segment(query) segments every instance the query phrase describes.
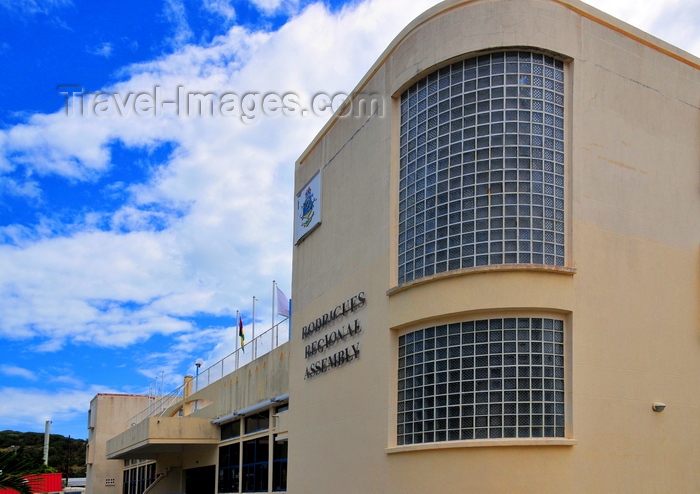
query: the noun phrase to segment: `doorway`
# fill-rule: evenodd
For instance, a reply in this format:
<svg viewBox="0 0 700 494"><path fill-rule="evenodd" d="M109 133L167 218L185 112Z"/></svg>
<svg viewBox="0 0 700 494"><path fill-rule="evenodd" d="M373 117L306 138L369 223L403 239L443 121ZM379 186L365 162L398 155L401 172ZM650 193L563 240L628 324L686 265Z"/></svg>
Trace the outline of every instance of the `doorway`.
<svg viewBox="0 0 700 494"><path fill-rule="evenodd" d="M185 494L215 494L216 467L214 465L184 470L185 476Z"/></svg>

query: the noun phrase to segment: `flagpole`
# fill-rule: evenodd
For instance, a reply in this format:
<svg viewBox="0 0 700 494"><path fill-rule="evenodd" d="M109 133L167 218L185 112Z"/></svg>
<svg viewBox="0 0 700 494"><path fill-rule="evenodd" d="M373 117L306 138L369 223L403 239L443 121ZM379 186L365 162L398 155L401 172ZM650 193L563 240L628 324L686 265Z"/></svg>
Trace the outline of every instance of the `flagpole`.
<svg viewBox="0 0 700 494"><path fill-rule="evenodd" d="M292 337L291 331L292 331L291 327L292 307L292 299L291 296L288 300L288 314L287 318L288 324L288 338L290 342L291 340L291 335Z"/></svg>
<svg viewBox="0 0 700 494"><path fill-rule="evenodd" d="M255 296L253 296L253 300L252 317L252 328L251 341L255 339L255 304L256 300L257 300Z"/></svg>
<svg viewBox="0 0 700 494"><path fill-rule="evenodd" d="M239 322L240 314L238 309L236 312L235 326L236 330L235 332L236 336L235 340L236 340L235 350L237 350L239 345L238 341L240 337L239 332Z"/></svg>
<svg viewBox="0 0 700 494"><path fill-rule="evenodd" d="M276 312L275 295L276 282L277 281L273 280L272 285L272 321L271 328L274 328L275 324L275 310Z"/></svg>

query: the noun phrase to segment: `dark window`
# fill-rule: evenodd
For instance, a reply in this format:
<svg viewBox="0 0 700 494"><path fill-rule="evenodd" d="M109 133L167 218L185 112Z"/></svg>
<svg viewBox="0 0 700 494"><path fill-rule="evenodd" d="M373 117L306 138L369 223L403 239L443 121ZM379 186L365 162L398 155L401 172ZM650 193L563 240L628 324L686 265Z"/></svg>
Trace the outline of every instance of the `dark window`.
<svg viewBox="0 0 700 494"><path fill-rule="evenodd" d="M243 442L243 459L242 470L243 492L268 492L269 446L269 437L263 437L249 441Z"/></svg>
<svg viewBox="0 0 700 494"><path fill-rule="evenodd" d="M219 479L218 492L223 493L227 493L238 492L239 488L240 458L240 443L230 445L219 448Z"/></svg>
<svg viewBox="0 0 700 494"><path fill-rule="evenodd" d="M287 491L287 475L288 453L288 443L287 439L279 440L275 440L273 456L273 491Z"/></svg>
<svg viewBox="0 0 700 494"><path fill-rule="evenodd" d="M240 435L240 420L235 421L231 422L221 425L221 441L241 436Z"/></svg>
<svg viewBox="0 0 700 494"><path fill-rule="evenodd" d="M123 494L142 494L156 479L155 463L149 463L151 464L137 466L124 470L123 475ZM142 460L136 460L138 461L133 463L142 462Z"/></svg>
<svg viewBox="0 0 700 494"><path fill-rule="evenodd" d="M269 409L261 412L250 415L245 418L245 433L247 434L258 431L268 429L269 427Z"/></svg>

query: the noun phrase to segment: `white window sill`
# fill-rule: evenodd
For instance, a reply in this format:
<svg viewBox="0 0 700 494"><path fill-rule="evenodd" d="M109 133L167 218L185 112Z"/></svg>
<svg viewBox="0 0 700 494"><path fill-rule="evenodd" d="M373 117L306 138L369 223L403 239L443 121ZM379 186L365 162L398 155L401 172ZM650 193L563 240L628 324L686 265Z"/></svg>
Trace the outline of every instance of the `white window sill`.
<svg viewBox="0 0 700 494"><path fill-rule="evenodd" d="M439 280L466 275L482 273L523 271L530 272L539 272L570 276L574 276L577 272L576 268L561 266L538 264L522 264L514 263L512 264L501 264L481 266L451 270L427 276L401 284L389 289L386 294L390 296L413 287Z"/></svg>
<svg viewBox="0 0 700 494"><path fill-rule="evenodd" d="M563 438L529 438L523 439L509 438L507 439L485 439L437 442L389 447L385 449L386 454L391 454L427 450L451 449L458 448L483 447L544 446L574 446L579 442L575 439Z"/></svg>

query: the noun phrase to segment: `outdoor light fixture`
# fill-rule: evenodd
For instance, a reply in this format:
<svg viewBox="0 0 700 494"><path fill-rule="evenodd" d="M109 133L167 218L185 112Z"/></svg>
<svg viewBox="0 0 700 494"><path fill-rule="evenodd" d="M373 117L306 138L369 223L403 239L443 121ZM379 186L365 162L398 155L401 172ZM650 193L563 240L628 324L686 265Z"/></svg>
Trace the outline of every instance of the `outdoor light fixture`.
<svg viewBox="0 0 700 494"><path fill-rule="evenodd" d="M654 404L653 402L652 409L656 412L661 412L666 408L666 404L665 404L661 402L655 402Z"/></svg>

